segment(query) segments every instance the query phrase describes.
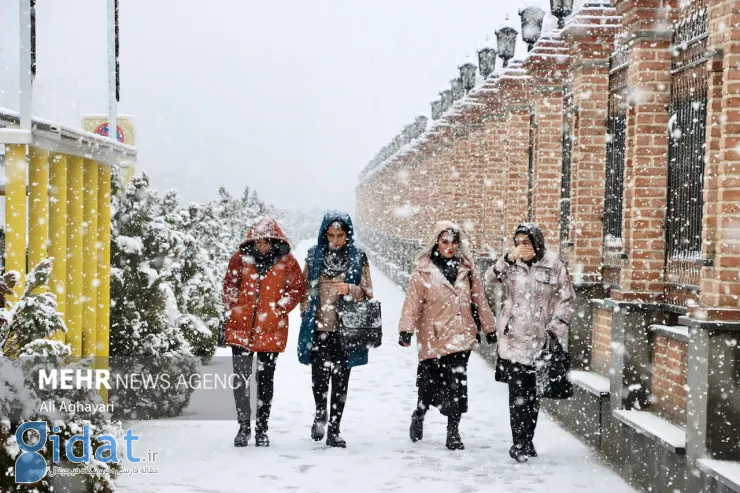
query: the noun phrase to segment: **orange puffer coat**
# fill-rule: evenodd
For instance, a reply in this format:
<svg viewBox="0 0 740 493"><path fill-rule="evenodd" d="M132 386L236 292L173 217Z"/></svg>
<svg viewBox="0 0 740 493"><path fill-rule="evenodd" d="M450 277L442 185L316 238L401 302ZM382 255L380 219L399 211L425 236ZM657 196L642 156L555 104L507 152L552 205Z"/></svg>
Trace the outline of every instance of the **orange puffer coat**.
<svg viewBox="0 0 740 493"><path fill-rule="evenodd" d="M286 348L288 336L288 315L299 303L306 289L305 282L299 263L291 253L287 238L273 219L265 217L256 220L248 232L245 240L230 260L224 282L224 307L230 314L225 330L225 344L233 346L239 346L255 352L283 352ZM260 277L252 259L246 254L247 246L258 239L270 239L279 242L281 255L274 265Z"/></svg>

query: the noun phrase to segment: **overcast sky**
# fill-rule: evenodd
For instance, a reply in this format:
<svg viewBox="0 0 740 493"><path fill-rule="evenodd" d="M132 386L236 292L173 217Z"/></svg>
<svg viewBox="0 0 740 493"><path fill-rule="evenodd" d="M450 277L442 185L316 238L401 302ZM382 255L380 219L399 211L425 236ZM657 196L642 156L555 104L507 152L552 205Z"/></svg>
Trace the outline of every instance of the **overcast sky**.
<svg viewBox="0 0 740 493"><path fill-rule="evenodd" d="M467 55L476 56L476 49L504 22L506 14L520 31L518 10L525 2L497 0L290 0L269 2L250 0L121 0L121 113L135 115L139 170L147 172L161 192L175 187L185 200L208 201L222 184L237 195L248 185L273 204L291 208L334 207L353 210L357 175L377 151L420 113L429 114L429 103L446 87ZM105 0L37 0L38 71L35 86L34 115L80 127L82 114L107 112L106 12ZM0 106L18 109L18 0L0 0ZM534 1L547 9L549 0ZM519 37L518 53L526 51Z"/></svg>

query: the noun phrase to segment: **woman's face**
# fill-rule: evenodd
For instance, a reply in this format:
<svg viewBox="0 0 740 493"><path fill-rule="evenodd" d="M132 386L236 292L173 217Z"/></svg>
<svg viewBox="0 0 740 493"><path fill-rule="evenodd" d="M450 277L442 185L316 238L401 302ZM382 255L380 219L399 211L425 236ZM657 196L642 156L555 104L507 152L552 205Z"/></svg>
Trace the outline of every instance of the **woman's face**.
<svg viewBox="0 0 740 493"><path fill-rule="evenodd" d="M456 254L459 246L458 242L455 240L455 236L449 232L445 232L440 235L437 241L438 250L443 257L449 259L453 258Z"/></svg>
<svg viewBox="0 0 740 493"><path fill-rule="evenodd" d="M265 239L259 239L255 241L255 248L261 255L265 255L269 252L271 248L271 244L269 240Z"/></svg>
<svg viewBox="0 0 740 493"><path fill-rule="evenodd" d="M334 250L340 249L346 244L347 238L347 233L340 227L339 227L333 225L327 229L327 239L329 243L330 248Z"/></svg>
<svg viewBox="0 0 740 493"><path fill-rule="evenodd" d="M534 258L535 254L534 249L529 236L523 233L518 233L515 238L516 245L517 247L522 246L531 248L531 253L527 254L522 257L523 260L529 262Z"/></svg>

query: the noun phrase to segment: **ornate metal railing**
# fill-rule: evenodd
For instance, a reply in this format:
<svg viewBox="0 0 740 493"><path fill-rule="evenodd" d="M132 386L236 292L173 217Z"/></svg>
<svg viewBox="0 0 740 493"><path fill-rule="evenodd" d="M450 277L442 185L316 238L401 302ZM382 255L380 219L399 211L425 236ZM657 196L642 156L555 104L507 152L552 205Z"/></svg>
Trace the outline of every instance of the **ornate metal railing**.
<svg viewBox="0 0 740 493"><path fill-rule="evenodd" d="M622 231L624 176L626 145L626 131L628 102L628 85L627 80L628 50L627 46L622 46L615 51L610 59L609 94L608 101L606 174L604 204L604 218L603 271L603 282L610 285L618 285L620 281L621 262L623 254Z"/></svg>
<svg viewBox="0 0 740 493"><path fill-rule="evenodd" d="M703 189L706 147L706 128L708 85L708 75L706 70L708 29L706 0L698 0L682 5L680 16L674 27L670 116L670 128L666 230L666 296L671 303L686 304L689 299L695 299L700 282L703 204Z"/></svg>

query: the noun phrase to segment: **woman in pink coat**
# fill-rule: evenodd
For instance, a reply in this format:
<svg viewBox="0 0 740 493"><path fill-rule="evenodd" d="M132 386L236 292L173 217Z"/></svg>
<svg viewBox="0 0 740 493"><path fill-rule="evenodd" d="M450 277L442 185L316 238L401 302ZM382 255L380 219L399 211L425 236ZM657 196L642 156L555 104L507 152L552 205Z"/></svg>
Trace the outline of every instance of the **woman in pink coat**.
<svg viewBox="0 0 740 493"><path fill-rule="evenodd" d="M419 363L417 371L418 400L416 409L411 416L410 439L415 442L422 439L424 415L430 406L434 406L448 418L446 447L453 450L460 450L464 448L458 429L461 416L468 409L467 382L467 365L471 350L477 346L478 327L471 308L476 305L481 330L487 334L487 340L491 343L495 342L494 317L486 300L480 278L476 271L465 233L453 222L443 221L436 224L429 244L418 256L407 290L399 327L399 344L406 347L410 345L412 335L416 334Z"/></svg>

